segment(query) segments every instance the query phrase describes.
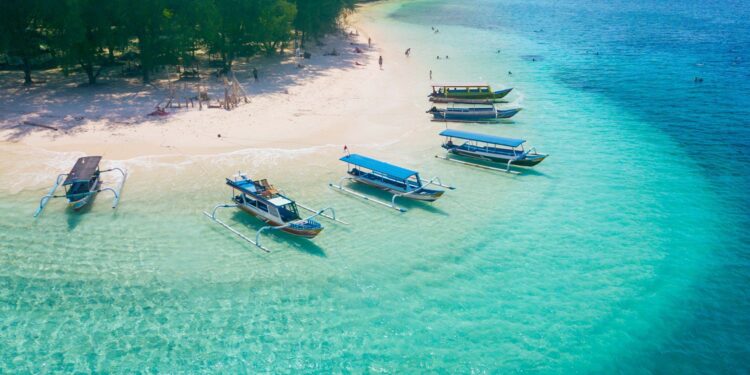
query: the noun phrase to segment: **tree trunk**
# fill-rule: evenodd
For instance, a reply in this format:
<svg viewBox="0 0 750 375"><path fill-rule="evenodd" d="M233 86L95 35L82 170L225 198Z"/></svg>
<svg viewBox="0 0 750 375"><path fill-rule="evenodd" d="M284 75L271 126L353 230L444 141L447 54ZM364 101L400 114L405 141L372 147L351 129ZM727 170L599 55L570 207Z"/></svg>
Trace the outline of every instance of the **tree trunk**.
<svg viewBox="0 0 750 375"><path fill-rule="evenodd" d="M146 48L146 43L142 35L138 35L141 67L143 83L146 84L150 82L150 72L151 66L148 55L149 53L147 46Z"/></svg>
<svg viewBox="0 0 750 375"><path fill-rule="evenodd" d="M24 85L30 85L33 83L31 77L31 63L29 58L23 58L22 61L23 61L24 81Z"/></svg>
<svg viewBox="0 0 750 375"><path fill-rule="evenodd" d="M89 85L95 85L97 76L98 75L94 74L93 68L93 64L89 63L82 63L81 65L85 72L88 78L88 81Z"/></svg>

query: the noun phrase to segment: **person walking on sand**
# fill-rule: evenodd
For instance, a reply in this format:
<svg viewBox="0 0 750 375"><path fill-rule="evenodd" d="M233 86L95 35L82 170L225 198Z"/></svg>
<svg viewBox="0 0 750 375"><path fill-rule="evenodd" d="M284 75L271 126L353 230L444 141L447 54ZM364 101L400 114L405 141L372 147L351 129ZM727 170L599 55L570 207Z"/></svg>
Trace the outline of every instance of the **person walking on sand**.
<svg viewBox="0 0 750 375"><path fill-rule="evenodd" d="M430 70L429 73L429 79L432 80L432 70Z"/></svg>
<svg viewBox="0 0 750 375"><path fill-rule="evenodd" d="M371 37L368 37L368 48L371 48Z"/></svg>
<svg viewBox="0 0 750 375"><path fill-rule="evenodd" d="M258 72L257 68L254 67L252 71L253 76L255 81L257 82L258 80Z"/></svg>
<svg viewBox="0 0 750 375"><path fill-rule="evenodd" d="M405 56L408 57L410 56L410 52L411 48L408 48L405 52Z"/></svg>
<svg viewBox="0 0 750 375"><path fill-rule="evenodd" d="M379 64L381 71L383 68L383 59L381 55L379 58Z"/></svg>

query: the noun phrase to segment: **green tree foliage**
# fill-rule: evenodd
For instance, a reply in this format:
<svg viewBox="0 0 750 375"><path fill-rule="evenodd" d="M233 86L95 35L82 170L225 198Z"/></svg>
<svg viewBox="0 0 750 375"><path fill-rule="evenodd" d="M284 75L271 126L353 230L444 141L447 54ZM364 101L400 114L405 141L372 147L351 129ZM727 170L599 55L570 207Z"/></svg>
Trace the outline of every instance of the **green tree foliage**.
<svg viewBox="0 0 750 375"><path fill-rule="evenodd" d="M272 1L261 1L259 6L258 23L257 21L255 40L262 45L264 51L270 55L274 54L281 45L291 39L291 35L290 30L296 14L296 10L295 5L284 0Z"/></svg>
<svg viewBox="0 0 750 375"><path fill-rule="evenodd" d="M0 0L0 51L8 56L22 60L24 75L24 84L29 86L32 82L31 75L33 60L38 57L49 52L49 40L50 32L48 28L50 18L53 13L54 1L28 0Z"/></svg>
<svg viewBox="0 0 750 375"><path fill-rule="evenodd" d="M355 0L295 0L297 12L294 21L294 26L297 31L301 32L303 41L309 37L318 38L323 35L332 31L336 28L338 19L342 12L353 8Z"/></svg>
<svg viewBox="0 0 750 375"><path fill-rule="evenodd" d="M90 84L95 84L103 66L114 64L117 55L127 52L137 57L144 82L148 82L155 70L164 65L192 66L199 50L221 55L225 70L231 70L233 61L239 57L250 56L260 51L273 55L292 38L295 31L302 32L303 37L319 37L335 29L340 14L353 6L354 0L84 0L0 0L0 52L23 63L25 82L30 83L33 60L44 54L53 55L66 70L77 65L85 73Z"/></svg>
<svg viewBox="0 0 750 375"><path fill-rule="evenodd" d="M103 65L107 60L104 55L109 54L109 59L113 59L114 49L122 44L124 31L119 30L122 26L122 15L116 2L102 2L98 0L66 0L64 16L59 22L57 26L58 33L55 44L61 53L63 63L71 65L79 64L87 76L89 84L95 84Z"/></svg>

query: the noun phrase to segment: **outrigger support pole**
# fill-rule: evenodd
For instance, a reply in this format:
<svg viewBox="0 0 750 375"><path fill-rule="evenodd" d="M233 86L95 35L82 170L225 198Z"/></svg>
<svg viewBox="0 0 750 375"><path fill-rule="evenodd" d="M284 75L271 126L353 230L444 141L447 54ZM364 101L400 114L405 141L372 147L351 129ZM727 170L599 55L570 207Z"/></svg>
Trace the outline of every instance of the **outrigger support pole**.
<svg viewBox="0 0 750 375"><path fill-rule="evenodd" d="M345 179L351 180L351 178L345 176L340 180L338 185L329 182L329 187L334 188L339 191L344 192L363 199L369 201L394 209L401 212L406 212L406 209L395 205L395 195L390 204L386 202L370 197L346 188L341 185Z"/></svg>
<svg viewBox="0 0 750 375"><path fill-rule="evenodd" d="M280 226L274 226L268 225L261 228L256 232L255 240L251 239L232 228L227 224L216 218L216 211L220 208L233 208L239 206L236 204L220 204L214 207L211 214L204 211L203 213L212 220L226 228L246 241L251 243L265 252L270 253L270 250L262 245L260 241L260 237L263 232L269 230L278 230L286 228L294 224L307 221L318 216L324 216L323 212L327 210L331 211L334 218L335 218L335 214L332 208L326 208L316 212L312 215L306 218L287 223Z"/></svg>
<svg viewBox="0 0 750 375"><path fill-rule="evenodd" d="M313 209L303 205L298 202L297 201L297 206L301 208L310 212L318 214L321 216L342 224L346 225L350 224L348 223L343 221L336 218L336 216L335 211L333 207L328 207L317 211ZM323 212L327 211L328 209L331 213L331 215L328 215Z"/></svg>
<svg viewBox="0 0 750 375"><path fill-rule="evenodd" d="M456 189L455 187L450 185L446 185L441 182L440 178L436 176L426 184L422 186L424 187L428 185L434 185L450 189L450 190L454 190Z"/></svg>
<svg viewBox="0 0 750 375"><path fill-rule="evenodd" d="M54 194L56 190L62 182L62 178L69 174L61 174L57 176L57 177L53 186L46 195L41 198L39 206L35 212L33 217L38 217L41 213L50 199L55 198Z"/></svg>
<svg viewBox="0 0 750 375"><path fill-rule="evenodd" d="M439 177L434 177L425 184L424 184L417 189L404 193L394 195L391 201L394 206L396 197L402 197L410 195L418 192L424 189L430 185L435 185L448 188L454 191L455 187L445 185L441 183Z"/></svg>
<svg viewBox="0 0 750 375"><path fill-rule="evenodd" d="M259 230L256 234L256 239L254 240L249 238L236 230L232 228L227 224L220 220L216 218L216 211L220 208L230 208L237 207L237 204L220 204L215 206L210 214L204 210L203 214L205 215L215 222L221 225L249 243L251 243L265 252L270 253L270 250L266 248L259 243L259 236L261 232L270 227L264 227Z"/></svg>
<svg viewBox="0 0 750 375"><path fill-rule="evenodd" d="M435 157L441 159L452 162L484 169L512 174L519 174L519 172L511 170L510 167L511 161L509 161L505 169L497 168L486 166L479 164L467 162L449 158L443 156L435 155Z"/></svg>
<svg viewBox="0 0 750 375"><path fill-rule="evenodd" d="M109 190L113 192L115 197L113 201L112 209L116 209L119 204L121 193L127 178L127 173L120 168L113 168L99 172L101 173L113 171L119 171L122 175L122 179L117 188L118 189L106 188L99 191Z"/></svg>

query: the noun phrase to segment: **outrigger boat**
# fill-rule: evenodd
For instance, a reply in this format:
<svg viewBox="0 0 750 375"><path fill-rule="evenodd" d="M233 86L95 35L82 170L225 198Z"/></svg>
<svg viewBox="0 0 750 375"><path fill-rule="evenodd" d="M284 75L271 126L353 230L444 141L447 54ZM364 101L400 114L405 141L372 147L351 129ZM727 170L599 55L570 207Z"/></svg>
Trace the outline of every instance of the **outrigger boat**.
<svg viewBox="0 0 750 375"><path fill-rule="evenodd" d="M432 85L432 92L429 96L431 102L442 103L484 104L490 104L499 101L511 92L512 88L501 90L493 91L489 85L485 83L478 83L474 84L440 84Z"/></svg>
<svg viewBox="0 0 750 375"><path fill-rule="evenodd" d="M503 109L498 109L494 105L487 107L464 108L458 107L438 108L434 106L426 112L433 115L433 120L443 121L466 122L484 122L510 118L522 110L521 108Z"/></svg>
<svg viewBox="0 0 750 375"><path fill-rule="evenodd" d="M527 167L532 167L543 161L549 155L536 153L535 147L524 151L523 144L527 141L520 139L515 139L451 129L446 129L439 134L447 139L442 145L449 153L460 156L505 164L506 169L500 169L439 156L435 156L446 160L487 169L503 171L513 173L510 169L511 165ZM453 139L465 140L466 142L459 144L454 143Z"/></svg>
<svg viewBox="0 0 750 375"><path fill-rule="evenodd" d="M96 194L103 191L109 191L114 194L114 198L112 208L116 208L119 204L122 189L127 177L127 173L119 168L113 168L105 170L100 170L99 166L102 156L87 156L78 159L69 173L58 175L53 186L47 194L41 198L39 205L33 217L38 217L51 199L56 198L67 198L69 207L74 210L79 210L92 202ZM122 178L116 189L111 187L101 188L102 182L100 174L113 171L117 171L122 174ZM65 190L65 195L54 195L61 184Z"/></svg>
<svg viewBox="0 0 750 375"><path fill-rule="evenodd" d="M220 204L215 206L211 213L204 212L210 219L228 229L245 240L255 245L266 252L270 251L260 243L260 234L267 230L279 230L294 235L310 239L315 237L325 228L313 218L319 216L324 217L343 224L347 223L335 218L335 210L331 207L316 211L296 202L280 192L265 179L253 180L241 173L237 173L232 179L226 178L226 184L232 188L231 204ZM231 208L236 207L268 224L256 232L255 240L251 239L240 233L216 217L216 213L219 208ZM299 208L312 212L313 215L303 218L299 215ZM324 214L330 210L331 215Z"/></svg>
<svg viewBox="0 0 750 375"><path fill-rule="evenodd" d="M428 189L428 186L433 185L444 187L453 190L454 187L442 184L439 178L435 177L426 182L421 179L418 172L357 154L349 154L339 159L347 163L347 175L340 180L338 184L329 183L329 186L338 190L406 213L404 208L397 206L394 201L399 197L422 201L433 202L438 199L444 194L443 190ZM378 200L346 188L341 185L345 179L365 184L393 194L392 198L390 203Z"/></svg>

